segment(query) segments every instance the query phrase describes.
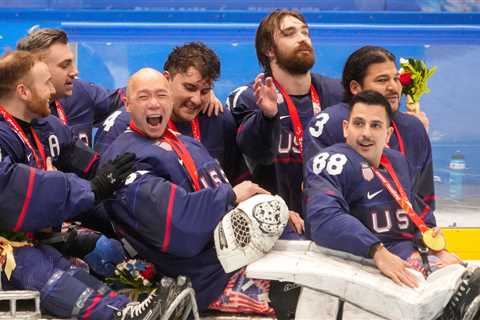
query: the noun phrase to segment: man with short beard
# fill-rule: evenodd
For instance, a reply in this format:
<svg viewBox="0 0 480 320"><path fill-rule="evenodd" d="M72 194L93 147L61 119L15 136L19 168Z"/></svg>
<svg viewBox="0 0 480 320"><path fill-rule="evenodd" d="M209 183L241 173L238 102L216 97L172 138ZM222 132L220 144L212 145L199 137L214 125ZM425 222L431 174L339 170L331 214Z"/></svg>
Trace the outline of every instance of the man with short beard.
<svg viewBox="0 0 480 320"><path fill-rule="evenodd" d="M3 288L22 290L35 290L40 292L42 309L57 317L107 320L114 319L157 319L160 315L160 299L154 292L142 303L131 303L128 298L113 291L83 269L74 266L51 246L31 241L31 235L48 228L55 228L85 211L93 209L97 203L112 196L116 189L123 185L126 178L131 171L135 157L131 154L122 155L98 169L90 182L77 176L89 168L77 167L90 153L81 151L71 154L73 138L69 130L55 116L50 116L49 101L55 92L48 66L28 52L14 51L0 58L0 244L0 256L6 259L0 259Z"/></svg>
<svg viewBox="0 0 480 320"><path fill-rule="evenodd" d="M303 161L301 157L303 129L314 115L330 105L340 102L343 92L339 81L314 74L310 71L314 64L315 58L308 27L303 16L297 12L277 9L261 22L256 32L256 45L257 57L266 72L257 76L254 83L237 88L228 98L228 103L239 127L237 133L237 141L253 173L253 180L274 194L278 193L287 203L291 211L291 218L296 217L298 232L302 229L302 223L298 216L302 212L301 197L302 173Z"/></svg>

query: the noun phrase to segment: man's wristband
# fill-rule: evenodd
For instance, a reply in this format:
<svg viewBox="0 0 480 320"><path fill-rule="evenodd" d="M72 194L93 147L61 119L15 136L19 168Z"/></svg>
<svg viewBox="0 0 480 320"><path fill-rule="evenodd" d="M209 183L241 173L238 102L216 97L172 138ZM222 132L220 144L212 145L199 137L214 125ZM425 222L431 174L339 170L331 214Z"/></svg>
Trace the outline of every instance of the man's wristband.
<svg viewBox="0 0 480 320"><path fill-rule="evenodd" d="M377 251L378 250L384 247L383 243L381 242L377 242L379 243L376 243L371 246L370 247L368 253L368 257L372 259Z"/></svg>

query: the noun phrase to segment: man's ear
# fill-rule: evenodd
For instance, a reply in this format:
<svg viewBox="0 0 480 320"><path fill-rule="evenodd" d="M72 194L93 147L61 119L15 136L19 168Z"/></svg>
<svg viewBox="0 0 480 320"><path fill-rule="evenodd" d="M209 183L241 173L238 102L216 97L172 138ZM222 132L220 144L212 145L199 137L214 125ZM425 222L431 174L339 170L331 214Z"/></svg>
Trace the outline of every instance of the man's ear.
<svg viewBox="0 0 480 320"><path fill-rule="evenodd" d="M347 131L349 122L347 121L349 120L343 120L342 124L343 128L343 134L345 139L346 139L348 135Z"/></svg>
<svg viewBox="0 0 480 320"><path fill-rule="evenodd" d="M265 51L265 55L271 59L272 58L275 56L273 49L269 48L271 49L266 49Z"/></svg>
<svg viewBox="0 0 480 320"><path fill-rule="evenodd" d="M31 95L31 91L24 83L20 83L16 85L16 95L22 100L29 100Z"/></svg>
<svg viewBox="0 0 480 320"><path fill-rule="evenodd" d="M352 95L356 95L362 91L363 90L361 85L356 80L352 80L349 85L350 91Z"/></svg>
<svg viewBox="0 0 480 320"><path fill-rule="evenodd" d="M387 129L387 133L386 142L388 145L391 136L393 133L393 126L391 126Z"/></svg>
<svg viewBox="0 0 480 320"><path fill-rule="evenodd" d="M170 81L172 79L170 79L171 77L170 73L167 71L163 71L163 74L166 79Z"/></svg>
<svg viewBox="0 0 480 320"><path fill-rule="evenodd" d="M131 112L131 110L129 100L127 96L124 96L123 99L124 105L127 112Z"/></svg>

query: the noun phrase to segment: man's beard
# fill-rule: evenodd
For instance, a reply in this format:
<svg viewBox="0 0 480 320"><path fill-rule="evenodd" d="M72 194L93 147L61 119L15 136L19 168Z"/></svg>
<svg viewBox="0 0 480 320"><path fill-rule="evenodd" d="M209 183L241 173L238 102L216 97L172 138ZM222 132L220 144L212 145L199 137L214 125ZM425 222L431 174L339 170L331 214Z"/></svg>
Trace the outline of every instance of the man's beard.
<svg viewBox="0 0 480 320"><path fill-rule="evenodd" d="M312 47L307 44L304 44L297 48L292 53L287 53L281 52L277 46L274 47L274 51L277 61L278 66L282 69L292 74L297 75L306 74L313 66L315 62L315 57L314 52ZM302 50L309 50L308 52Z"/></svg>
<svg viewBox="0 0 480 320"><path fill-rule="evenodd" d="M32 93L32 100L26 103L27 109L32 113L39 116L40 117L45 117L49 115L50 115L49 100L50 99L43 99L39 97L36 93Z"/></svg>

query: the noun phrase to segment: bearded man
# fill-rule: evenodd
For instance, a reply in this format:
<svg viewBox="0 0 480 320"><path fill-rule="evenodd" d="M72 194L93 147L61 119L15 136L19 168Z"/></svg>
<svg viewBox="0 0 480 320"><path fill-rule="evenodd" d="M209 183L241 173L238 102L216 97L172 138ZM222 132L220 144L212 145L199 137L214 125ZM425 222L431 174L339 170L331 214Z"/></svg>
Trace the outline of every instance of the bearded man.
<svg viewBox="0 0 480 320"><path fill-rule="evenodd" d="M299 12L284 10L275 10L261 22L256 33L256 47L257 57L265 72L258 75L253 83L239 87L227 99L238 126L237 141L241 150L247 158L248 164L253 173L253 181L275 194L279 194L285 200L291 211L290 215L295 223L297 231L302 231L303 223L299 217L302 208L301 201L302 170L303 166L302 153L303 130L313 116L328 106L341 102L343 90L339 81L312 73L311 70L315 62L315 55L305 18Z"/></svg>

